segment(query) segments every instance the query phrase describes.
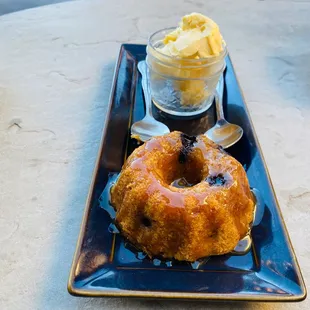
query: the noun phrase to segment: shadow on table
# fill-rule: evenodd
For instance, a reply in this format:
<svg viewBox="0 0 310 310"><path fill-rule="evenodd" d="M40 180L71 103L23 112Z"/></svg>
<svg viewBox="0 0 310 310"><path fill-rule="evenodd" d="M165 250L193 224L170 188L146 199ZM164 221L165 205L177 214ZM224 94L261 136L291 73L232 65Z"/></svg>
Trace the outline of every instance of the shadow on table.
<svg viewBox="0 0 310 310"><path fill-rule="evenodd" d="M92 305L91 309L149 309L153 310L162 309L194 310L203 309L205 310L210 309L214 310L219 309L241 310L244 309L254 309L255 305L254 303L238 302L230 302L198 301L190 300L192 301L174 300L150 300L128 299L123 298L113 299L101 298L103 299L92 299L91 303Z"/></svg>
<svg viewBox="0 0 310 310"><path fill-rule="evenodd" d="M72 0L0 0L0 16L6 14L18 11L36 7L41 6L52 4L61 3L59 2L74 1Z"/></svg>
<svg viewBox="0 0 310 310"><path fill-rule="evenodd" d="M64 183L63 186L67 186L68 200L64 202L63 208L62 217L56 228L53 245L50 249L49 259L49 266L46 267L46 273L42 275L42 281L36 292L42 295L38 298L39 302L38 309L76 309L81 305L89 303L88 299L80 299L70 296L67 290L67 283L81 224L86 203L86 199L90 184L99 148L100 138L101 140L111 87L115 64L115 62L111 62L102 68L99 89L97 94L91 103L85 103L85 120L80 126L84 128L78 131L82 135L76 138L78 145L70 150L68 146L68 152L72 152L72 158L70 164L71 169L69 171L68 184Z"/></svg>
<svg viewBox="0 0 310 310"><path fill-rule="evenodd" d="M308 53L301 53L296 55L284 54L282 53L275 56L271 56L267 58L266 65L266 69L270 78L271 78L269 82L273 84L280 94L285 101L291 103L291 107L304 108L308 105L309 101L303 98L309 98L310 94L310 89L309 85L310 73L309 66L304 64L307 64L310 54Z"/></svg>

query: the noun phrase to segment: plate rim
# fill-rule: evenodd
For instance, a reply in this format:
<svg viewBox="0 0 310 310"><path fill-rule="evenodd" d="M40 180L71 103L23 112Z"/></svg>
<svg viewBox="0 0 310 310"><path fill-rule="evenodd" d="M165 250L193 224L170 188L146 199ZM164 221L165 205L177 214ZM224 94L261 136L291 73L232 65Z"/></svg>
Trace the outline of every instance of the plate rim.
<svg viewBox="0 0 310 310"><path fill-rule="evenodd" d="M146 44L124 43L121 44L115 65L112 81L112 86L109 97L107 111L107 117L102 132L96 160L92 174L91 180L83 213L79 233L71 266L67 285L67 289L70 294L74 296L97 297L116 297L149 298L174 299L206 300L221 301L245 301L268 302L283 302L302 301L306 299L307 295L307 291L302 273L284 220L265 160L252 120L243 92L238 79L237 74L235 76L244 105L245 111L248 117L249 122L257 148L261 156L263 165L267 176L267 180L272 192L277 212L280 218L279 222L282 227L286 241L289 246L288 249L292 256L292 261L295 265L294 268L300 281L300 285L301 293L288 295L274 295L262 294L258 295L250 294L233 293L229 294L211 293L174 292L131 290L114 289L104 290L93 290L74 287L74 275L76 268L79 254L81 250L83 237L85 233L86 225L92 197L99 166L111 113L113 97L116 87L117 76L122 59L121 55L127 46L144 46ZM231 65L235 73L236 71L231 60ZM231 59L230 55L227 56Z"/></svg>

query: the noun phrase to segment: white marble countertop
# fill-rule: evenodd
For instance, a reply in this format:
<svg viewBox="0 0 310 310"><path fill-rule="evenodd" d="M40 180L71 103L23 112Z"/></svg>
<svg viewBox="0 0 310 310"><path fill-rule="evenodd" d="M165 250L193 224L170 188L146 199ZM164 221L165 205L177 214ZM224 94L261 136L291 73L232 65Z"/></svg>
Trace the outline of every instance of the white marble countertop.
<svg viewBox="0 0 310 310"><path fill-rule="evenodd" d="M0 277L0 309L144 309L310 309L310 300L294 304L244 304L188 302L143 301L128 299L103 299L78 298L68 295L66 286L92 172L104 122L115 62L121 42L134 42L145 43L149 34L163 26L175 25L181 16L192 11L198 11L211 16L218 22L227 42L269 169L286 224L308 288L310 281L310 237L310 176L309 172L310 160L310 67L309 63L310 51L310 1L277 0L261 1L248 0L170 1L137 1L131 0L96 1L86 0L59 4L28 10L0 17Z"/></svg>

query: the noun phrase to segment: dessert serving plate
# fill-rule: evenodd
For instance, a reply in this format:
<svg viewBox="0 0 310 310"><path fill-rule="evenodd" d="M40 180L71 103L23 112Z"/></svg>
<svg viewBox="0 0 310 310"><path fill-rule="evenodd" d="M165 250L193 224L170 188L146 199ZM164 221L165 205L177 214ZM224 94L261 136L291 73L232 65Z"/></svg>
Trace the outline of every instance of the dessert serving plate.
<svg viewBox="0 0 310 310"><path fill-rule="evenodd" d="M231 300L280 301L300 301L306 298L306 290L294 252L284 224L261 151L229 57L226 58L227 68L225 74L224 110L227 121L240 125L245 132L239 143L226 150L242 164L247 173L251 188L260 201L257 207L260 220L251 230L252 245L249 251L241 256L238 252L220 256L214 256L196 263L170 262L150 259L130 246L113 225L113 209L109 204L109 189L120 171L125 159L138 145L137 141L130 138L130 128L133 123L143 118L145 111L141 85L141 78L137 70L137 62L146 58L145 45L124 44L121 48L119 58L116 67L106 124L90 188L80 233L68 283L68 289L71 294L81 296L114 296L185 299ZM213 105L209 110L196 119L172 118L153 107L153 116L164 123L172 130L178 130L190 135L202 134L215 123L215 113Z"/></svg>

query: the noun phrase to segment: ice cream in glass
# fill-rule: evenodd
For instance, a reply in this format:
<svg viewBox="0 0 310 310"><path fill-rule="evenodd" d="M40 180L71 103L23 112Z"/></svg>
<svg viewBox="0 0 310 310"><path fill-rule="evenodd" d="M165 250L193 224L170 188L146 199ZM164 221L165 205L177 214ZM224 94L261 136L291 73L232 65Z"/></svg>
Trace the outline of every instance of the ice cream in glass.
<svg viewBox="0 0 310 310"><path fill-rule="evenodd" d="M150 82L153 102L160 109L170 114L182 116L198 115L208 109L212 103L216 85L225 67L226 45L223 39L218 26L213 20L199 13L193 13L183 17L177 28L169 28L158 31L151 36L147 48L147 62L149 69Z"/></svg>

